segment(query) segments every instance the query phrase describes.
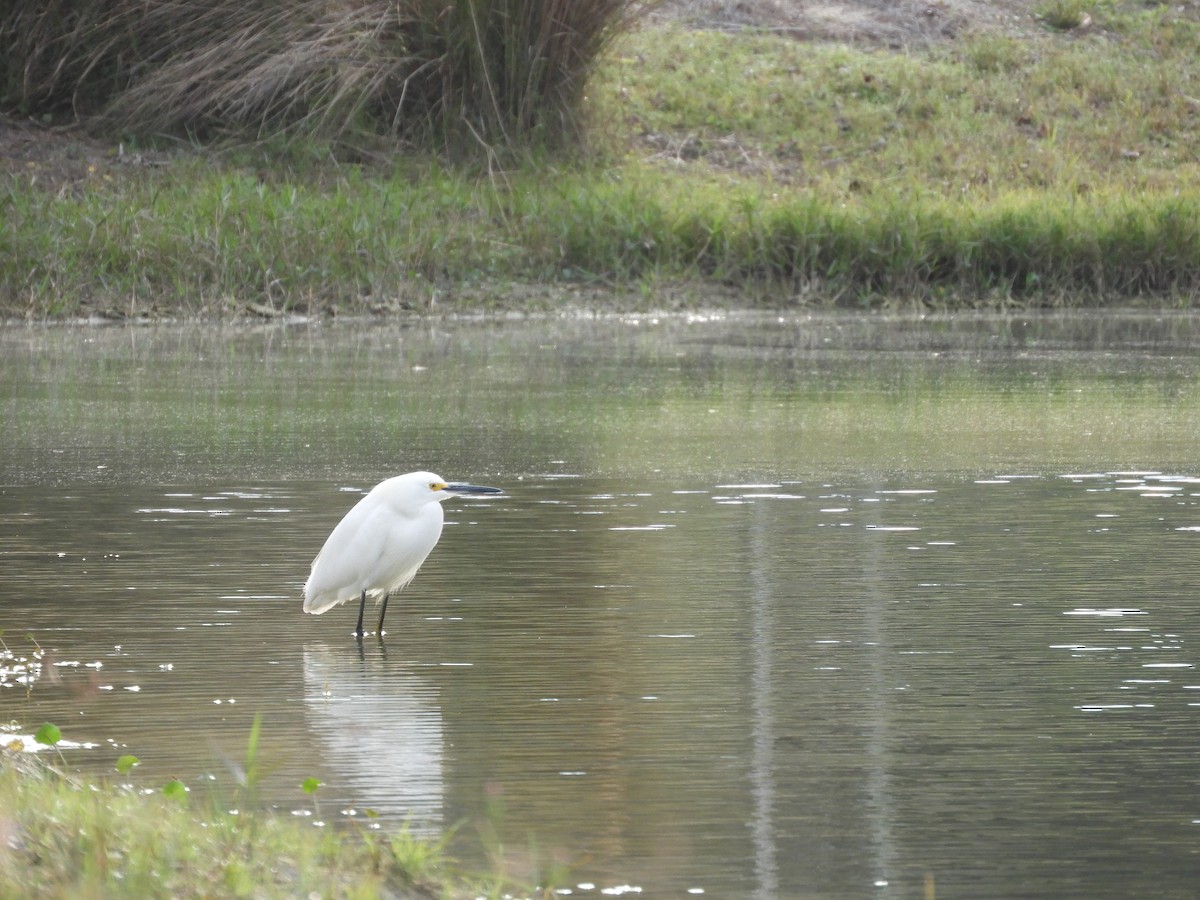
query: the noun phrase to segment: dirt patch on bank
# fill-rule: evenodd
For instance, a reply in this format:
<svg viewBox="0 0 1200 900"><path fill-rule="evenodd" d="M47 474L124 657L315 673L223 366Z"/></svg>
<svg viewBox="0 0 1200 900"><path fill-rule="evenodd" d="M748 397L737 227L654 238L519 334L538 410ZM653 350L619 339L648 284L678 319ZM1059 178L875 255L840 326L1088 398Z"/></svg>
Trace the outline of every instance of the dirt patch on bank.
<svg viewBox="0 0 1200 900"><path fill-rule="evenodd" d="M96 139L74 124L53 125L17 120L0 114L0 174L25 175L64 190L93 178L113 178L118 171L167 165L169 158L165 153L150 155L126 151L123 145Z"/></svg>
<svg viewBox="0 0 1200 900"><path fill-rule="evenodd" d="M813 0L671 0L659 14L695 27L733 29L752 27L784 32L800 39L859 43L868 42L896 48L943 42L971 33L1003 33L1017 36L1031 33L1039 27L1034 12L1037 3L1029 0L839 0L820 2Z"/></svg>

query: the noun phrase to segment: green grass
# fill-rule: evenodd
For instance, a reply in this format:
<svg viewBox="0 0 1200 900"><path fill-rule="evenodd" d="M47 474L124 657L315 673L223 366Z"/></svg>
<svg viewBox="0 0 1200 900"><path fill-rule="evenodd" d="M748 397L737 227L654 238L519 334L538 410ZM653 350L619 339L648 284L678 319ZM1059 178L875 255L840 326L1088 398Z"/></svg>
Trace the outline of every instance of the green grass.
<svg viewBox="0 0 1200 900"><path fill-rule="evenodd" d="M1000 36L976 37L922 54L870 52L836 46L803 44L776 38L676 30L627 38L606 73L620 95L620 108L605 108L598 118L624 117L631 137L649 137L660 161L722 171L750 170L749 174L844 201L864 193L936 195L983 201L1023 188L1073 193L1169 191L1194 183L1200 162L1195 152L1200 133L1200 22L1144 14L1112 20L1108 30L1078 39L1051 36L1028 42ZM597 97L598 106L610 101L611 93Z"/></svg>
<svg viewBox="0 0 1200 900"><path fill-rule="evenodd" d="M1042 19L1049 27L1065 31L1077 28L1084 24L1087 11L1093 4L1083 0L1051 0L1040 7L1039 14Z"/></svg>
<svg viewBox="0 0 1200 900"><path fill-rule="evenodd" d="M8 758L0 765L0 830L7 838L0 846L0 897L135 896L155 897L250 896L303 896L315 892L321 896L376 897L391 891L417 891L414 895L441 896L442 859L435 849L414 869L405 868L386 838L366 835L362 841L329 828L319 829L265 814L221 815L198 813L188 804L156 790L148 793L109 784L90 784L64 777L43 766L17 765ZM403 860L409 864L417 857L407 852Z"/></svg>
<svg viewBox="0 0 1200 900"><path fill-rule="evenodd" d="M452 164L420 152L366 164L334 163L320 145L185 156L163 170L104 169L66 186L31 169L0 180L0 299L10 315L69 315L89 306L129 313L225 314L250 307L315 313L529 306L530 286L549 286L535 304L554 307L554 291L583 283L651 305L662 287L683 285L697 303L734 291L746 303L870 306L901 303L939 306L1147 303L1189 306L1200 291L1200 9L1114 0L1088 7L1093 25L1079 33L1046 29L1027 39L998 35L967 37L944 46L909 52L804 43L772 35L701 32L660 25L627 35L611 47L588 87L583 113L591 143L586 154L531 154L505 168L486 153L479 164Z"/></svg>
<svg viewBox="0 0 1200 900"><path fill-rule="evenodd" d="M536 892L502 875L473 876L446 855L445 841L418 837L406 825L388 831L314 824L262 811L256 799L258 723L256 719L235 791L223 798L214 784L208 796L198 796L177 779L151 787L129 779L137 760L129 755L116 761L112 780L67 775L62 757L46 759L3 746L7 739L0 733L0 897L284 897L409 898L530 896ZM49 723L38 730L36 740L48 747L60 742L59 730ZM297 795L308 794L319 816L315 778L297 786Z"/></svg>

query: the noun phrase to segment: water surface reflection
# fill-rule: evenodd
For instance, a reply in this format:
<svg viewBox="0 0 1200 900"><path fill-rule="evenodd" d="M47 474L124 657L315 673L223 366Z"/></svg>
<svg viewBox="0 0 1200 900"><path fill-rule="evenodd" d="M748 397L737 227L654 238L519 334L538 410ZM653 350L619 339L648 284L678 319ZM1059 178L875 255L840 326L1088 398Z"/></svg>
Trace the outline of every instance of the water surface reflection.
<svg viewBox="0 0 1200 900"><path fill-rule="evenodd" d="M1076 346L1073 360L1006 347L1009 363L957 342L927 353L938 332L880 351L861 332L836 347L777 346L759 331L686 330L652 341L642 324L609 338L485 330L233 336L230 342L121 336L130 346L77 355L87 332L25 336L3 365L7 437L0 456L0 621L9 655L0 659L2 717L30 729L49 719L81 743L67 758L84 771L109 772L119 753L135 753L146 784L174 777L219 796L233 781L254 717L262 716L263 798L280 809L331 825L393 826L406 818L430 834L458 824L456 851L476 864L500 855L515 874L559 862L578 897L634 885L646 896L918 897L930 883L947 896L1189 896L1193 889L1200 687L1194 650L1200 482L1187 460L1197 407L1194 361L1172 343L1113 354ZM505 498L448 504L444 538L390 615L387 643L353 641L354 609L303 616L298 591L320 542L361 491L397 469L421 466L506 487ZM312 775L324 781L315 805L298 785ZM33 679L19 679L14 656L32 659Z"/></svg>
<svg viewBox="0 0 1200 900"><path fill-rule="evenodd" d="M415 830L435 837L444 825L445 784L444 779L442 710L435 682L401 665L389 665L385 646L360 647L357 662L346 651L345 644L337 648L325 643L305 645L303 653L306 730L321 748L319 755L337 768L339 780L353 796L373 799L373 809L393 820L408 820Z"/></svg>

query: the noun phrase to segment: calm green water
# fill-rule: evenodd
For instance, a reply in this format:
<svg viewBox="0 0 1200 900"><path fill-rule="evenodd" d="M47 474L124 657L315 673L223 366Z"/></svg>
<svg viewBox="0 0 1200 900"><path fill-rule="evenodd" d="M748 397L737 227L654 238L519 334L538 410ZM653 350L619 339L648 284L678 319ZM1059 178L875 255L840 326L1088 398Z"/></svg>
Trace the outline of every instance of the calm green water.
<svg viewBox="0 0 1200 900"><path fill-rule="evenodd" d="M1200 629L1195 586L1200 575L1199 319L1095 316L1006 319L700 318L240 328L11 328L0 330L0 624L9 659L0 659L0 718L31 731L48 719L80 746L67 759L84 772L109 772L122 752L140 757L137 779L151 786L178 776L200 795L231 790L253 717L261 715L264 802L318 823L390 827L407 818L431 833L459 824L454 850L476 865L502 864L516 876L557 865L574 896L751 897L1034 897L1194 896L1200 826ZM417 468L506 489L502 498L447 504L447 530L416 582L389 608L387 641L353 641L354 608L306 617L298 599L311 557L360 492L386 476ZM34 639L45 652L31 684L20 684L13 657L31 656ZM298 784L311 775L324 781L315 806Z"/></svg>

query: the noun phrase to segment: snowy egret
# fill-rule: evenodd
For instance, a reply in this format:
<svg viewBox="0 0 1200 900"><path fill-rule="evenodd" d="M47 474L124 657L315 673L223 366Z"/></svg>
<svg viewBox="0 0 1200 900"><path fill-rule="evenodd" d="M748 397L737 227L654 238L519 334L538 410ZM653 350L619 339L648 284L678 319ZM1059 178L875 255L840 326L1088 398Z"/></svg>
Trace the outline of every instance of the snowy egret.
<svg viewBox="0 0 1200 900"><path fill-rule="evenodd" d="M381 638L389 594L403 588L414 576L439 539L443 525L441 501L451 496L502 493L498 488L446 482L436 474L419 471L390 478L377 485L356 504L335 527L315 559L304 589L304 612L320 614L335 606L357 597L360 601L356 637L362 639L364 609L367 596L383 597L377 632Z"/></svg>

